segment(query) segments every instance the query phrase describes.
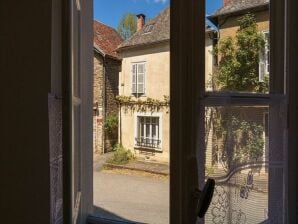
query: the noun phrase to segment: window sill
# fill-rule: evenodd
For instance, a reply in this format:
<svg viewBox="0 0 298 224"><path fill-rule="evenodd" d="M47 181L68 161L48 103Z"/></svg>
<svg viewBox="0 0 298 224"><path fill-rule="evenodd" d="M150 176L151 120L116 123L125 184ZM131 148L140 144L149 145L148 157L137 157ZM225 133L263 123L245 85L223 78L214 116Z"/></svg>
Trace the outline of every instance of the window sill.
<svg viewBox="0 0 298 224"><path fill-rule="evenodd" d="M139 150L144 150L153 152L157 152L162 153L163 151L161 147L159 148L144 147L142 146L134 146L134 149Z"/></svg>

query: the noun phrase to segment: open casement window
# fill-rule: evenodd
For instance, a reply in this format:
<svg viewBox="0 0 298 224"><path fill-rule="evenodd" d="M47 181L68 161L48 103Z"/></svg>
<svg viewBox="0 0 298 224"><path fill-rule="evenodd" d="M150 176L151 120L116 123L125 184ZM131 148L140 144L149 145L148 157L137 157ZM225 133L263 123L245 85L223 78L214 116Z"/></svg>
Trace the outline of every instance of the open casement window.
<svg viewBox="0 0 298 224"><path fill-rule="evenodd" d="M72 172L71 181L71 194L72 214L71 212L72 219L72 223L80 223L81 213L80 215L81 199L81 195L82 191L81 186L81 177L82 173L81 166L82 159L81 154L82 150L81 146L82 130L81 126L82 116L81 82L80 60L81 52L80 34L81 30L80 17L80 5L79 0L72 1L72 16L71 20L72 30L71 29L72 34L71 45L72 45L71 76L71 81L72 85L71 92L71 107L72 111L71 118L72 116L71 123L72 128L71 141L71 168Z"/></svg>
<svg viewBox="0 0 298 224"><path fill-rule="evenodd" d="M142 63L133 63L132 66L132 94L137 95L135 96L140 96L144 94L145 94L145 62L140 62Z"/></svg>
<svg viewBox="0 0 298 224"><path fill-rule="evenodd" d="M67 72L64 77L64 121L63 129L64 133L63 164L63 187L64 197L63 201L64 209L63 215L64 223L70 223L77 224L86 223L86 219L92 208L92 114L92 81L92 67L93 47L91 39L93 31L92 24L92 1L69 0L64 2L65 11L64 12L64 22L65 27L64 40L65 47L63 50L65 58L64 67Z"/></svg>
<svg viewBox="0 0 298 224"><path fill-rule="evenodd" d="M171 166L170 191L170 223L197 223L197 209L196 187L202 189L207 176L216 179L216 189L209 213L205 219L205 223L210 223L210 219L223 223L252 223L251 218L255 214L263 217L255 221L259 223L296 223L296 179L295 175L296 169L297 128L294 124L297 118L297 107L295 95L297 67L295 57L296 49L287 44L287 51L284 51L284 33L292 33L286 40L297 43L295 29L297 22L297 1L288 0L291 14L287 16L291 23L285 32L284 27L284 1L272 1L270 7L271 21L270 94L212 93L205 93L204 79L205 5L205 0L187 1L171 0L171 65L170 94L171 98L170 135L171 154L170 161ZM66 4L66 28L72 27L69 37L71 37L71 47L66 40L63 45L69 46L69 52L65 53L66 58L72 59L65 71L71 71L71 78L66 86L64 94L64 126L63 171L64 219L65 223L86 223L87 215L92 215L92 65L92 33L92 1L81 1L81 12L75 1L67 1L73 4ZM230 155L229 150L223 153L218 150L208 154L208 145L206 140L209 135L208 128L216 125L223 130L221 139L227 137L232 143L238 126L254 126L262 132L268 124L262 121L263 114L268 114L269 120L268 140L269 149L265 148L263 152L245 157L223 157L228 159L222 161L223 173L211 167L224 155ZM284 52L288 53L289 76L288 89L284 89ZM226 121L218 124L212 123L213 110ZM90 223L114 223L110 220L103 222L91 216ZM287 124L289 127L289 145L285 141ZM254 210L254 206L267 206L267 210ZM267 173L267 178L260 179L258 172ZM287 173L288 160L292 162L290 168L291 173ZM267 190L266 198L257 195ZM285 99L289 95L289 112ZM232 222L221 222L227 216ZM285 124L287 114L289 114L289 123ZM216 213L216 217L210 217L211 212ZM226 148L231 150L231 142ZM243 144L244 154L247 144ZM216 207L218 201L224 202ZM287 147L292 150L287 152ZM265 182L265 187L260 185ZM71 146L69 151L67 144ZM245 201L239 205L239 201Z"/></svg>

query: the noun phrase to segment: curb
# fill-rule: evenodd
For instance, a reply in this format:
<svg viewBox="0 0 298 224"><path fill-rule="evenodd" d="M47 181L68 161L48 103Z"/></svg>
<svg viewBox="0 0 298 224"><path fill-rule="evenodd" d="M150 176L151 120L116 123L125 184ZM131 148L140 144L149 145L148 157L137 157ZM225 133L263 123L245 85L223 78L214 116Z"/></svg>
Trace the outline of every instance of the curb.
<svg viewBox="0 0 298 224"><path fill-rule="evenodd" d="M110 168L123 169L137 171L141 171L153 174L161 175L165 176L169 176L169 173L165 172L157 171L146 169L138 168L134 167L130 167L123 165L119 165L108 163L104 163L103 167Z"/></svg>

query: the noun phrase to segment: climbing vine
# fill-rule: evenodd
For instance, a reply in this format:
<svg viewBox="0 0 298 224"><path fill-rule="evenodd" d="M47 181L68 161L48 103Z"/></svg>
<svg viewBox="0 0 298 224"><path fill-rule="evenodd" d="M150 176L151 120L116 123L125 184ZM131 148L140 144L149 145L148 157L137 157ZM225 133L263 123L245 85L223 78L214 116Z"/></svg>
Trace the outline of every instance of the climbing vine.
<svg viewBox="0 0 298 224"><path fill-rule="evenodd" d="M149 97L144 100L140 99L136 99L130 96L117 96L116 99L119 105L133 109L135 109L143 111L152 110L150 111L158 110L164 107L168 108L170 103L170 99L169 96L164 95L164 99L162 100L151 98Z"/></svg>
<svg viewBox="0 0 298 224"><path fill-rule="evenodd" d="M239 28L236 33L236 37L228 37L221 40L219 42L215 49L215 54L220 57L218 69L214 75L214 88L223 91L235 91L254 92L267 93L269 89L269 77L265 75L264 81L259 81L259 60L260 52L265 48L265 36L258 31L258 26L256 20L255 15L249 13L238 19Z"/></svg>

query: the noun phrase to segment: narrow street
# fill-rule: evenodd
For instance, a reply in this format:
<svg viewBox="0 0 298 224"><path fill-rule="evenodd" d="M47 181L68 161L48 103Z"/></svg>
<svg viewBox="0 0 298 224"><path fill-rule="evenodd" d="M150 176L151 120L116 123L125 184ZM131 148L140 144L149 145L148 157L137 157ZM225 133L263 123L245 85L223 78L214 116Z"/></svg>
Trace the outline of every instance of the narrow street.
<svg viewBox="0 0 298 224"><path fill-rule="evenodd" d="M169 224L169 182L168 178L142 174L137 172L129 172L125 173L112 170L101 170L94 171L94 204L97 208L97 212L101 217L110 219L123 220L141 223L160 224Z"/></svg>

